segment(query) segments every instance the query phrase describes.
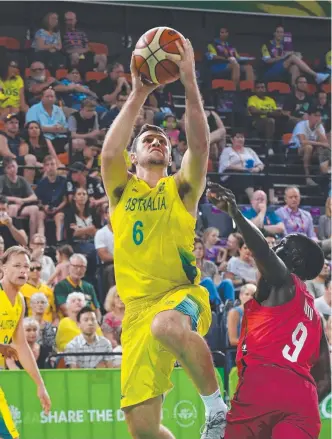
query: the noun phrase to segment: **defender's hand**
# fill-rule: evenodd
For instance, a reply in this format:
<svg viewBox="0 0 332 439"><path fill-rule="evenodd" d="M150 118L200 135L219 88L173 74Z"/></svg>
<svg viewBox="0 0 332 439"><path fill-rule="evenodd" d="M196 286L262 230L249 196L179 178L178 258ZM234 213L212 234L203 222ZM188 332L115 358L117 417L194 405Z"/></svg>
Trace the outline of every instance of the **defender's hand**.
<svg viewBox="0 0 332 439"><path fill-rule="evenodd" d="M233 193L228 189L216 183L208 182L208 189L206 193L208 200L216 207L220 210L228 213L231 217L235 216L238 210L235 197Z"/></svg>

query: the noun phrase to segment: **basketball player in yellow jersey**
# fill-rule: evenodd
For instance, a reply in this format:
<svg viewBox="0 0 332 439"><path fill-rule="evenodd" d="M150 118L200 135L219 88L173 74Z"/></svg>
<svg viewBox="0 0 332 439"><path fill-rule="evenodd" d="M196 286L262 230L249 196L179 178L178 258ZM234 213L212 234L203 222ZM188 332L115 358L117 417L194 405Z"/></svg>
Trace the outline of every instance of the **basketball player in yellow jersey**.
<svg viewBox="0 0 332 439"><path fill-rule="evenodd" d="M30 255L29 251L19 246L15 246L6 250L2 258L4 275L0 284L0 438L4 439L8 439L12 438L17 439L19 436L11 417L8 405L1 387L1 369L5 368L5 358L11 358L15 360L19 360L23 366L35 382L37 386L37 393L44 411L48 413L51 405L49 397L32 352L26 340L23 328L23 320L25 312L25 305L23 296L19 292L20 287L26 283L28 279L28 274L30 267ZM8 344L12 339L15 347L15 348Z"/></svg>
<svg viewBox="0 0 332 439"><path fill-rule="evenodd" d="M182 57L178 62L186 95L186 130L188 145L180 171L173 176L167 176L167 168L171 161L171 144L163 130L156 126L144 125L132 145L131 160L136 165L137 175L128 172L123 153L130 139L134 124L138 114L149 94L156 87L142 84L132 61L131 65L133 89L124 107L113 123L106 137L102 151L102 176L109 199L112 225L115 239L114 256L117 287L120 296L126 307L122 335L123 356L121 370L121 385L122 393L121 406L124 410L130 433L134 439L174 439L172 433L161 425L162 396L171 389L170 377L175 359L179 361L198 389L206 408L206 423L201 439L219 439L224 437L226 406L221 397L209 349L202 337L209 330L211 315L207 290L199 286L199 271L196 267L193 254L194 232L198 202L204 190L209 150L209 130L195 76L194 53L190 43L187 39L183 47L178 46Z"/></svg>

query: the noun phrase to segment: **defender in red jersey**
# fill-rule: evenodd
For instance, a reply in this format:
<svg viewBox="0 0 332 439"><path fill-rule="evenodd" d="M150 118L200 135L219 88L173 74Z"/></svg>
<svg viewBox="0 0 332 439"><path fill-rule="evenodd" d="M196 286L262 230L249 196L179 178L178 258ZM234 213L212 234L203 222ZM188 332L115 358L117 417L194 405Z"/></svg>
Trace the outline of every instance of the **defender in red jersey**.
<svg viewBox="0 0 332 439"><path fill-rule="evenodd" d="M237 206L232 192L216 184L211 184L207 194L211 202L220 209L226 211L234 220L242 234L247 245L252 252L261 275L257 287L255 297L245 304L245 308L236 360L239 374L239 383L228 414L225 439L318 439L320 428L318 402L330 392L331 381L329 351L319 314L315 311L313 298L307 291L303 281L315 278L321 270L324 262L323 253L317 244L305 236L298 234L287 235L275 249L270 249L264 237L257 227L243 217Z"/></svg>

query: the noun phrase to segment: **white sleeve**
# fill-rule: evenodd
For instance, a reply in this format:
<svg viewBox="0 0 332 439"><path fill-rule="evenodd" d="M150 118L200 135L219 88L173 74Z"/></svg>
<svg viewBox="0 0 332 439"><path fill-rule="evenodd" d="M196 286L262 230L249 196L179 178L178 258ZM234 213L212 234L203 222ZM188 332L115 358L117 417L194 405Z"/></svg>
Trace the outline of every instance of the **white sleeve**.
<svg viewBox="0 0 332 439"><path fill-rule="evenodd" d="M324 127L323 124L321 124L317 127L319 128L317 128L321 135L325 136L326 138L326 132Z"/></svg>
<svg viewBox="0 0 332 439"><path fill-rule="evenodd" d="M224 172L229 166L229 161L230 151L228 151L232 148L226 147L222 152L219 159L219 167L218 171L220 174Z"/></svg>
<svg viewBox="0 0 332 439"><path fill-rule="evenodd" d="M104 236L103 229L99 229L101 230L98 230L95 236L94 240L95 248L96 250L102 248L106 248L107 246L107 245L103 238L104 238Z"/></svg>

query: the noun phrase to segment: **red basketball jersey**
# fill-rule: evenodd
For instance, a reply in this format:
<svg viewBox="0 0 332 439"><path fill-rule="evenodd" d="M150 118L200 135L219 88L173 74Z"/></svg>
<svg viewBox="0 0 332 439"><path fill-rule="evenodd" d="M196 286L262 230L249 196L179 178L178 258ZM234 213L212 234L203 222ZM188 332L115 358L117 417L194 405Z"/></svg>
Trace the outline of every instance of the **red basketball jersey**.
<svg viewBox="0 0 332 439"><path fill-rule="evenodd" d="M295 285L295 297L289 302L280 306L268 307L260 305L254 298L244 305L245 310L242 323L241 334L236 359L239 375L245 365L268 364L290 369L314 382L309 370L319 358L320 344L322 332L320 317L314 306L314 299L307 290L305 285L298 277L292 274Z"/></svg>

